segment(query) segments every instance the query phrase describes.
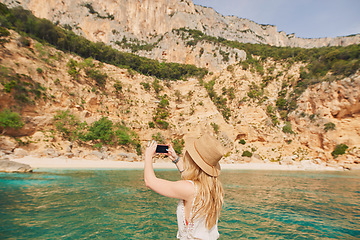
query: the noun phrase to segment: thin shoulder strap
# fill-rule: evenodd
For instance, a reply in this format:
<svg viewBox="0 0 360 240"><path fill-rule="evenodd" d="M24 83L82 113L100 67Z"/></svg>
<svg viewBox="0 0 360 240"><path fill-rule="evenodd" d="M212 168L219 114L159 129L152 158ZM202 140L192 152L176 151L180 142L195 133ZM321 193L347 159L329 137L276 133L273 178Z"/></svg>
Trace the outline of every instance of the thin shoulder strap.
<svg viewBox="0 0 360 240"><path fill-rule="evenodd" d="M197 186L193 181L189 180L187 180L187 181L192 183L194 187L194 196L191 207L190 215L189 218L191 222L192 220L193 210L195 201L197 194Z"/></svg>
<svg viewBox="0 0 360 240"><path fill-rule="evenodd" d="M191 180L186 180L189 182L193 184L195 191L194 195L196 196L197 192L197 185Z"/></svg>

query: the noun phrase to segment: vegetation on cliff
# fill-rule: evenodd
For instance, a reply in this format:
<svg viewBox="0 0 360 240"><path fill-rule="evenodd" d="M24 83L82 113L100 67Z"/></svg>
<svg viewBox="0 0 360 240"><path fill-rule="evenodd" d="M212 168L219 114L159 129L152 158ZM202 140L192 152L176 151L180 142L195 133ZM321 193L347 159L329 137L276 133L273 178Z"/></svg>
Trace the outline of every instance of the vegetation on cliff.
<svg viewBox="0 0 360 240"><path fill-rule="evenodd" d="M124 123L118 122L115 123L106 117L105 116L89 125L85 122L81 122L77 117L68 110L64 111L59 111L54 117L54 125L57 131L67 140L72 141L76 141L82 145L87 144L96 148L100 148L105 145L112 146L116 146L120 145L127 146L132 146L135 148L138 155L141 155L141 147L138 135L133 131L128 128Z"/></svg>
<svg viewBox="0 0 360 240"><path fill-rule="evenodd" d="M244 66L254 65L256 69L260 61L270 58L276 61L301 62L308 63L307 67L303 69L301 79L304 80L309 80L314 78L323 77L330 72L336 76L348 76L355 73L360 67L360 45L352 45L345 47L329 47L305 49L306 48L281 47L269 46L271 45L243 43L236 41L231 41L221 37L215 37L209 36L197 30L182 28L173 31L182 36L187 41L187 45L192 46L201 41L206 41L224 45L242 50L244 50L247 54L247 60L241 63ZM252 56L257 56L261 59L256 59ZM309 84L314 83L310 81Z"/></svg>
<svg viewBox="0 0 360 240"><path fill-rule="evenodd" d="M286 120L289 113L297 108L296 102L299 96L310 86L323 81L330 81L350 76L358 71L360 67L360 45L352 45L345 47L328 47L305 49L306 48L278 47L260 44L241 43L237 41L231 41L221 37L217 37L209 36L198 30L183 28L172 30L185 41L187 46L194 46L202 41L210 42L219 45L240 49L245 51L247 55L247 59L239 63L244 70L250 69L254 73L256 72L262 76L263 80L261 85L252 84L248 93L248 97L259 103L263 102L267 99L263 97L264 89L270 82L278 77L270 74L266 75L264 67L265 61L269 59L279 62L284 62L290 65L296 62L300 62L305 65L300 72L300 77L297 81L285 82L276 102L276 110L278 110L282 119ZM210 87L215 83L207 83L206 87L211 98L223 114L225 119L229 119L230 115L226 113L226 98L222 99L213 96L213 92ZM277 122L274 114L271 114L275 126ZM267 71L272 72L273 68ZM275 112L272 108L270 112Z"/></svg>
<svg viewBox="0 0 360 240"><path fill-rule="evenodd" d="M163 139L164 143L170 138L178 138L173 141L174 149L180 154L184 143L182 137L186 134L205 129L214 133L234 150L226 156L249 157L278 161L292 153L302 160L311 153L323 159L340 156L336 160L345 158L342 154L351 152L334 145L345 143L352 147L352 142L343 137L340 143L335 138L344 127L335 115L322 116L314 105L306 107L304 103L311 102L306 96L316 96L316 90L327 103L327 94L348 97L358 85L358 74L337 82L342 77L357 71L359 45L340 48L307 49L281 48L252 44L242 44L208 36L199 31L179 30L179 34L184 34L184 43L199 54L219 61L224 69L215 70L198 81L177 82L160 80L160 75L145 76L153 73L144 71L137 75L130 64L141 63L135 67L146 69L143 61L169 67L172 71L171 64L161 63L114 50L101 43L92 43L44 20L37 19L21 8L0 10L0 23L5 27L0 27L0 49L4 58L0 67L1 109L8 108L7 116L16 111L24 115L16 115L27 124L20 130L28 135L20 141L29 142L44 141L45 146L63 150L70 141L82 149L110 147L111 151L121 150L142 152L138 135L145 138ZM123 38L121 45L134 51L152 49L147 43ZM314 64L324 61L326 52L333 53L335 63L343 56L339 64L328 63L332 70L320 71L321 65ZM240 62L233 57L236 53L245 56L243 52L231 48L230 43L247 52L247 60ZM325 81L332 82L319 84L298 98L310 85ZM82 58L56 50L51 46L83 56ZM304 157L295 152L297 148L304 149ZM318 92L320 87L331 88L329 92ZM108 60L121 68L102 64ZM211 41L216 44L200 44L194 47L200 41ZM330 87L341 83L341 92ZM51 45L52 36L61 35L62 39L56 39ZM313 131L306 137L305 126ZM54 112L60 109L71 111L60 111L54 117ZM180 79L192 74L178 75ZM332 68L343 65L349 68ZM25 22L18 21L24 15ZM120 58L125 62L118 65ZM173 35L175 41L182 41ZM292 115L287 114L297 108ZM12 129L5 134L11 135ZM9 29L15 29L20 35ZM30 39L35 37L40 42ZM46 117L47 122L40 117ZM48 27L46 31L40 29Z"/></svg>
<svg viewBox="0 0 360 240"><path fill-rule="evenodd" d="M8 93L19 103L18 106L22 106L24 104L33 104L35 100L42 98L46 100L48 96L46 94L46 88L42 86L37 82L36 82L29 76L24 74L20 74L16 73L13 69L5 67L0 64L0 84L3 85L5 93ZM37 70L38 73L41 70Z"/></svg>
<svg viewBox="0 0 360 240"><path fill-rule="evenodd" d="M16 112L14 112L8 109L3 109L0 113L0 129L2 129L1 134L2 135L4 135L8 129L18 129L22 127L23 127L24 123L22 120L20 115Z"/></svg>
<svg viewBox="0 0 360 240"><path fill-rule="evenodd" d="M38 40L53 45L59 49L68 52L76 53L82 57L87 58L91 57L97 60L120 67L133 69L143 74L157 77L163 79L167 79L176 80L194 76L198 77L202 77L207 73L207 69L199 68L193 65L189 65L174 63L161 63L155 60L137 56L133 54L121 52L101 42L94 43L70 31L55 25L48 20L36 18L31 12L19 7L8 9L5 5L0 3L0 22L3 27L13 29L21 33L25 33Z"/></svg>

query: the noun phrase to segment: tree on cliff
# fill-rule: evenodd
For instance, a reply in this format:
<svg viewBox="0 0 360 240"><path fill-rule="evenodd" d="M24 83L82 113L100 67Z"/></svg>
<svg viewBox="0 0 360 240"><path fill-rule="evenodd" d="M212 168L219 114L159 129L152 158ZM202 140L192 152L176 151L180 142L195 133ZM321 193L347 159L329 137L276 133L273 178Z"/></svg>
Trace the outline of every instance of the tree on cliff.
<svg viewBox="0 0 360 240"><path fill-rule="evenodd" d="M9 129L18 129L22 127L23 127L24 123L22 122L21 117L19 114L8 109L3 109L0 113L0 130L2 129L1 135L5 135L6 131Z"/></svg>

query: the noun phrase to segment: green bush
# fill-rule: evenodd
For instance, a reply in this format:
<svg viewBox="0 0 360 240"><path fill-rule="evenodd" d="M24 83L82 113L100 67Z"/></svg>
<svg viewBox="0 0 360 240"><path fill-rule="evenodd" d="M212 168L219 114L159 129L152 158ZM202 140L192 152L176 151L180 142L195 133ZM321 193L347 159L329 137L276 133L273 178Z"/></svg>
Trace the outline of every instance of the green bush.
<svg viewBox="0 0 360 240"><path fill-rule="evenodd" d="M58 111L56 115L54 117L54 124L58 132L60 132L64 138L68 140L73 141L78 139L81 129L84 125L80 121L75 115L71 114L69 110L65 110L67 111Z"/></svg>
<svg viewBox="0 0 360 240"><path fill-rule="evenodd" d="M85 140L90 141L98 141L102 143L111 145L115 142L114 141L113 122L106 117L102 117L100 120L96 121L88 128L88 132L87 133L84 137Z"/></svg>
<svg viewBox="0 0 360 240"><path fill-rule="evenodd" d="M228 99L221 97L223 96L218 96L214 89L215 81L216 80L212 80L207 83L203 83L203 85L207 91L210 98L213 102L217 108L222 114L225 119L225 120L229 120L230 116L231 116L231 112L230 108L228 108L226 104L227 100Z"/></svg>
<svg viewBox="0 0 360 240"><path fill-rule="evenodd" d="M287 108L287 100L285 98L281 97L277 99L276 104L277 108L280 110L286 110Z"/></svg>
<svg viewBox="0 0 360 240"><path fill-rule="evenodd" d="M6 37L10 36L10 32L5 28L4 27L0 27L0 39L2 37Z"/></svg>
<svg viewBox="0 0 360 240"><path fill-rule="evenodd" d="M162 96L159 98L161 99L158 105L159 108L165 108L169 106L169 100L168 100L166 95Z"/></svg>
<svg viewBox="0 0 360 240"><path fill-rule="evenodd" d="M274 107L272 105L268 105L266 110L267 114L271 119L274 126L278 125L279 123L279 121L276 115L276 113Z"/></svg>
<svg viewBox="0 0 360 240"><path fill-rule="evenodd" d="M245 150L242 154L243 157L252 157L253 154L251 154L253 153L247 150Z"/></svg>
<svg viewBox="0 0 360 240"><path fill-rule="evenodd" d="M219 125L215 123L210 123L210 124L213 128L214 132L217 134L219 131Z"/></svg>
<svg viewBox="0 0 360 240"><path fill-rule="evenodd" d="M97 69L93 69L89 68L84 70L87 76L88 77L96 81L96 82L100 87L104 87L106 85L106 81L108 77L109 76L105 73L103 73L99 70Z"/></svg>
<svg viewBox="0 0 360 240"><path fill-rule="evenodd" d="M172 141L172 144L174 149L177 154L181 154L185 143L183 139L179 140L180 139L176 139Z"/></svg>
<svg viewBox="0 0 360 240"><path fill-rule="evenodd" d="M44 71L40 68L38 68L36 69L37 73L42 74L43 72Z"/></svg>
<svg viewBox="0 0 360 240"><path fill-rule="evenodd" d="M121 92L123 87L122 83L119 81L115 81L117 82L113 84L115 85L113 85L117 93Z"/></svg>
<svg viewBox="0 0 360 240"><path fill-rule="evenodd" d="M240 144L245 145L246 143L247 142L243 139L242 138L239 142Z"/></svg>
<svg viewBox="0 0 360 240"><path fill-rule="evenodd" d="M80 70L79 65L77 61L73 59L70 59L67 64L68 69L68 73L74 80L78 80L78 79L80 75Z"/></svg>
<svg viewBox="0 0 360 240"><path fill-rule="evenodd" d="M163 95L165 96L160 96L160 100L158 106L155 110L155 115L153 116L153 120L159 128L164 129L168 129L169 125L169 123L165 120L167 119L169 115L169 111L168 106L169 106L169 102L167 98L167 95Z"/></svg>
<svg viewBox="0 0 360 240"><path fill-rule="evenodd" d="M346 154L345 153L348 148L348 146L344 144L339 144L338 146L337 144L335 148L331 154L334 158L336 158L340 155Z"/></svg>
<svg viewBox="0 0 360 240"><path fill-rule="evenodd" d="M165 144L166 142L164 137L159 131L157 134L153 134L152 137L153 140L157 141L158 144Z"/></svg>
<svg viewBox="0 0 360 240"><path fill-rule="evenodd" d="M18 40L18 41L21 45L21 46L25 47L29 47L30 45L30 40L27 38L23 36L21 36Z"/></svg>
<svg viewBox="0 0 360 240"><path fill-rule="evenodd" d="M282 130L284 133L288 133L292 134L295 132L292 131L292 127L290 122L286 122L282 129Z"/></svg>
<svg viewBox="0 0 360 240"><path fill-rule="evenodd" d="M114 127L114 133L117 140L117 143L120 145L133 145L134 147L138 147L139 141L137 134L131 130L123 124L117 123Z"/></svg>
<svg viewBox="0 0 360 240"><path fill-rule="evenodd" d="M151 87L149 83L145 82L142 82L139 84L143 86L145 91L150 91Z"/></svg>
<svg viewBox="0 0 360 240"><path fill-rule="evenodd" d="M8 109L3 109L0 113L0 126L2 129L2 135L4 135L8 129L18 129L24 126L24 122L21 120L21 116L19 114Z"/></svg>
<svg viewBox="0 0 360 240"><path fill-rule="evenodd" d="M324 125L324 129L326 132L330 130L335 130L335 126L336 127L334 123L330 122L329 122L325 124Z"/></svg>
<svg viewBox="0 0 360 240"><path fill-rule="evenodd" d="M160 81L158 79L154 79L153 83L152 81L152 86L156 93L159 94L160 92L163 88L160 84Z"/></svg>
<svg viewBox="0 0 360 240"><path fill-rule="evenodd" d="M160 119L156 119L155 121L159 128L162 129L168 129L169 125L170 124L166 121Z"/></svg>
<svg viewBox="0 0 360 240"><path fill-rule="evenodd" d="M180 91L179 90L175 90L175 92L176 100L174 100L178 103L181 103L182 101L183 96L182 95Z"/></svg>

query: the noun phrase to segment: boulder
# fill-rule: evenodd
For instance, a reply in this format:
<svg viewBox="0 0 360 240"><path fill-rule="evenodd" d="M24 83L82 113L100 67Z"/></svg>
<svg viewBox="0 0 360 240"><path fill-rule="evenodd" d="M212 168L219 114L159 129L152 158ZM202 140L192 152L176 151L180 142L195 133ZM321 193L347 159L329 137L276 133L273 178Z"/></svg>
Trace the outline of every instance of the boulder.
<svg viewBox="0 0 360 240"><path fill-rule="evenodd" d="M0 172L10 172L8 173L17 172L23 172L21 173L28 172L32 172L33 169L32 169L30 165L25 164L16 162L15 161L5 160L0 160Z"/></svg>
<svg viewBox="0 0 360 240"><path fill-rule="evenodd" d="M6 151L8 152L12 152L17 146L17 142L12 138L4 136L0 136L0 150Z"/></svg>
<svg viewBox="0 0 360 240"><path fill-rule="evenodd" d="M249 159L251 159L250 162L251 163L263 163L264 161L256 157L253 156Z"/></svg>
<svg viewBox="0 0 360 240"><path fill-rule="evenodd" d="M51 158L59 157L60 155L55 149L51 148L47 148L44 152L44 155Z"/></svg>
<svg viewBox="0 0 360 240"><path fill-rule="evenodd" d="M80 153L81 154L84 152L81 150L74 150L73 152L73 156L76 157L80 157Z"/></svg>
<svg viewBox="0 0 360 240"><path fill-rule="evenodd" d="M88 155L92 155L102 160L106 157L105 156L104 153L100 152L100 151L95 150L93 151Z"/></svg>
<svg viewBox="0 0 360 240"><path fill-rule="evenodd" d="M28 155L28 152L25 150L21 148L17 148L15 149L14 150L14 157L18 158L22 158Z"/></svg>
<svg viewBox="0 0 360 240"><path fill-rule="evenodd" d="M126 160L131 162L135 160L136 158L137 160L137 155L133 153L122 153L124 152L120 153L117 155L121 158L126 159Z"/></svg>
<svg viewBox="0 0 360 240"><path fill-rule="evenodd" d="M281 165L292 165L294 164L293 157L294 156L286 156L288 157L283 157L281 161L278 163Z"/></svg>
<svg viewBox="0 0 360 240"><path fill-rule="evenodd" d="M71 152L66 152L64 155L65 157L70 158L74 157L74 154Z"/></svg>

